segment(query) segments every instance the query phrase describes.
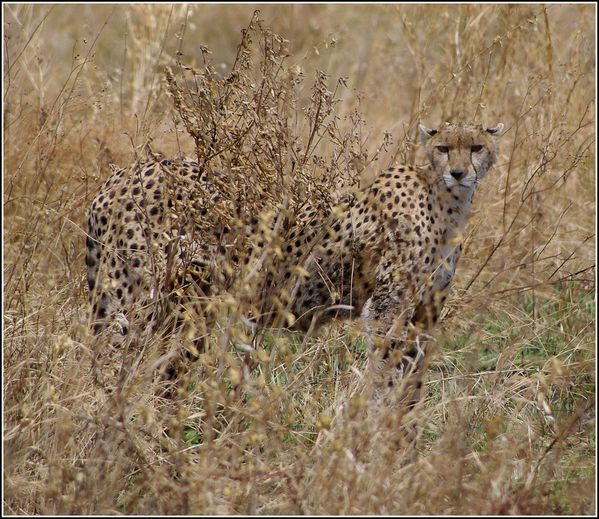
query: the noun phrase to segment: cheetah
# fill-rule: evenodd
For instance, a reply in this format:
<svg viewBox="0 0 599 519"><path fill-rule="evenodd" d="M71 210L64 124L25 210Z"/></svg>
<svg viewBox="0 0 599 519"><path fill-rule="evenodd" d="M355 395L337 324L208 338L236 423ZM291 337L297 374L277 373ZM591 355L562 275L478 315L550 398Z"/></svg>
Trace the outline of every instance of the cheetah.
<svg viewBox="0 0 599 519"><path fill-rule="evenodd" d="M297 318L296 326L305 329L335 317L361 317L382 362L393 365L400 378L416 373L420 378L425 357L424 340L438 322L462 249L462 238L477 186L496 160L503 123L487 129L479 125L448 123L436 130L419 125L420 140L428 160L427 166L396 165L380 172L372 184L325 208L307 205L295 222L282 232L281 257L269 263L263 285ZM157 311L157 294L180 291L182 280L191 279L196 293L207 299L233 278L235 272L218 276L218 267L231 244L227 242L228 226L214 223L216 212L235 211L230 200L223 200L221 188L231 182L226 173L205 171L192 160L168 160L154 154L126 169L116 167L90 206L86 264L94 327L97 332L114 322L126 335L137 308L154 305L149 317L158 322L173 310ZM412 386L411 401L417 401L421 385L418 377ZM186 204L186 213L172 216L177 204ZM299 282L292 274L299 264L305 273ZM256 229L254 217L248 236L249 240ZM233 256L233 264L250 260ZM264 243L253 240L254 248Z"/></svg>

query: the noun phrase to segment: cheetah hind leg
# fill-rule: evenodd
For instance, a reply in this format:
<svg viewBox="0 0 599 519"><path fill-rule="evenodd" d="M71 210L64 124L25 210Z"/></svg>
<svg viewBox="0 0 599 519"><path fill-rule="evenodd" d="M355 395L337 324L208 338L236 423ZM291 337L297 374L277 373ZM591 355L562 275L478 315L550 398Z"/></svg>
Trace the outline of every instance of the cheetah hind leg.
<svg viewBox="0 0 599 519"><path fill-rule="evenodd" d="M205 261L196 257L191 261L176 260L173 275L165 275L165 282L164 293L168 295L163 301L164 305L158 313L157 321L166 324L164 331L164 338L179 336L191 341L191 347L182 347L178 354L166 365L163 375L163 379L177 384L184 383L185 375L191 364L199 360L199 355L207 351L210 333L211 323L210 317L206 312L206 302L209 297L212 283L209 267Z"/></svg>

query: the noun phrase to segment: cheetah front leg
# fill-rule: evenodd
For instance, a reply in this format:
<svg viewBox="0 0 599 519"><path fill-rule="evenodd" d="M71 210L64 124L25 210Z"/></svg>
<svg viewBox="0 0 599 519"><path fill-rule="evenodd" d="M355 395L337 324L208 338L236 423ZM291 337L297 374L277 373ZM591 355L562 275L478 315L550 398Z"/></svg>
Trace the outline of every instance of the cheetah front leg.
<svg viewBox="0 0 599 519"><path fill-rule="evenodd" d="M375 289L362 310L362 316L372 347L372 361L374 365L374 374L378 388L391 396L393 401L410 410L419 401L426 360L426 336L420 326L414 325L418 308L415 277L405 269L389 271L386 267L389 263L383 257L378 268Z"/></svg>

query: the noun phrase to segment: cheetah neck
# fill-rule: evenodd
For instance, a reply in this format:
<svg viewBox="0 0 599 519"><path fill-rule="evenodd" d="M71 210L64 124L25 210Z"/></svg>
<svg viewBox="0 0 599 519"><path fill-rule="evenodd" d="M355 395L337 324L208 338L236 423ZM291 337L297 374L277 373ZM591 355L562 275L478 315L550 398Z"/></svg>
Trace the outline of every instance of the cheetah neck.
<svg viewBox="0 0 599 519"><path fill-rule="evenodd" d="M447 187L444 181L429 182L429 200L435 207L439 207L443 222L445 223L447 229L453 229L457 231L463 230L466 225L471 212L475 186L468 187L460 186ZM426 174L429 179L435 176L431 166L428 166Z"/></svg>
<svg viewBox="0 0 599 519"><path fill-rule="evenodd" d="M453 256L455 252L463 242L464 238L464 233L471 211L475 187L467 188L460 186L455 186L449 189L444 182L436 182L429 191L429 200L432 205L439 208L440 223L443 229L443 241L440 249L441 257L446 258Z"/></svg>

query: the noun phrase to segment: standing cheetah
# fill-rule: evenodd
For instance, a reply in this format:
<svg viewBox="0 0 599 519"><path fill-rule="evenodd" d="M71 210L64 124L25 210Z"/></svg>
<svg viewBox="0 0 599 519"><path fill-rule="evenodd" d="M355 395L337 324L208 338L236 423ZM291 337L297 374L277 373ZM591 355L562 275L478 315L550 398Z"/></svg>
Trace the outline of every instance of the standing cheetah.
<svg viewBox="0 0 599 519"><path fill-rule="evenodd" d="M267 293L256 293L256 298L274 297L297 318L298 326L305 328L316 322L321 323L344 311L347 317L361 316L380 351L380 358L395 365L400 376L417 371L424 358L420 340L438 321L462 248L462 234L470 214L473 195L480 181L496 161L503 124L487 129L473 124L447 124L437 131L418 126L429 164L425 167L398 165L381 172L372 185L325 209L308 205L289 228L277 231L282 239L281 257L262 267ZM175 291L182 270L195 272L199 293L206 297L216 294L219 259L231 245L227 240L228 226L214 224L214 215L234 211L231 200L222 199L220 187L231 181L225 174L204 171L193 161L171 161L153 156L126 169L116 168L91 205L87 246L88 281L96 331L116 321L125 334L137 309L157 304L157 295ZM306 274L299 283L293 274L299 265ZM178 204L185 204L186 212L171 216ZM233 264L251 261L233 256ZM149 313L155 321L166 314ZM257 249L264 244L255 238L252 242Z"/></svg>

